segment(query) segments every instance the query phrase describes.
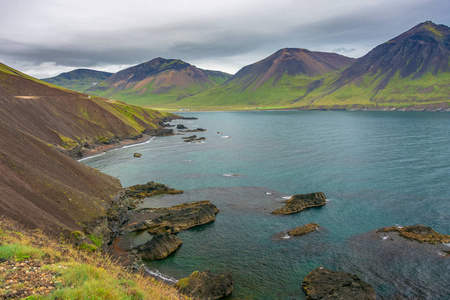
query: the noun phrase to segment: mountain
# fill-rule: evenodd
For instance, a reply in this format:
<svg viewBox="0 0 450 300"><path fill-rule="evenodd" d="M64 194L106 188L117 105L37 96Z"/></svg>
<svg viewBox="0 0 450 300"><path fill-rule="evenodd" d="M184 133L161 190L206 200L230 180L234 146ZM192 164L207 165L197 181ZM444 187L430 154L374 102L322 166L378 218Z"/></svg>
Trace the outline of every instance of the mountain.
<svg viewBox="0 0 450 300"><path fill-rule="evenodd" d="M162 128L161 121L173 115L87 95L57 87L29 76L0 63L0 215L15 220L30 227L42 227L54 234L59 235L60 230L71 231L77 230L83 231L84 226L100 217L105 217L105 206L122 187L118 180L77 162L63 153L69 153L81 145L107 143L125 138L139 137L144 131L150 134L165 133L166 129Z"/></svg>
<svg viewBox="0 0 450 300"><path fill-rule="evenodd" d="M264 107L265 108L280 108L292 106L297 100L323 84L325 78L354 63L355 59L347 57L334 53L316 52L298 48L286 48L278 51L266 58L253 64L244 67L233 76L220 86L189 98L183 99L176 104L182 107L201 109L235 109Z"/></svg>
<svg viewBox="0 0 450 300"><path fill-rule="evenodd" d="M387 110L397 109L412 110L450 110L450 67L449 63L450 51L450 28L444 25L437 25L427 20L402 34L376 47L364 56L356 60L345 58L336 54L323 54L300 49L283 49L263 60L252 65L245 67L221 86L183 100L176 103L181 107L193 109L249 109L260 108L327 109L354 109Z"/></svg>
<svg viewBox="0 0 450 300"><path fill-rule="evenodd" d="M228 85L233 84L242 86L242 91L250 87L254 91L269 81L274 86L285 76L292 77L301 75L309 77L314 77L322 75L341 69L350 65L355 59L343 56L335 53L317 52L310 51L306 49L294 48L286 48L278 51L263 60L247 66L238 71L227 83Z"/></svg>
<svg viewBox="0 0 450 300"><path fill-rule="evenodd" d="M55 77L50 78L42 79L43 81L63 87L69 89L80 92L85 92L89 88L106 79L112 75L113 73L99 71L87 69L77 69L72 71L61 74Z"/></svg>
<svg viewBox="0 0 450 300"><path fill-rule="evenodd" d="M331 83L329 87L320 93L315 95L313 100L316 104L322 102L332 102L343 107L363 107L374 109L389 109L394 108L417 109L432 109L447 108L450 100L450 87L448 83L450 79L450 28L444 25L437 25L430 21L416 25L416 26L402 34L376 47L341 73L335 82Z"/></svg>
<svg viewBox="0 0 450 300"><path fill-rule="evenodd" d="M172 59L157 58L152 60L124 70L114 74L105 80L87 90L88 93L106 97L115 98L125 102L147 106L158 107L158 105L175 103L181 99L204 91L221 84L231 76L223 72L203 70L180 60Z"/></svg>

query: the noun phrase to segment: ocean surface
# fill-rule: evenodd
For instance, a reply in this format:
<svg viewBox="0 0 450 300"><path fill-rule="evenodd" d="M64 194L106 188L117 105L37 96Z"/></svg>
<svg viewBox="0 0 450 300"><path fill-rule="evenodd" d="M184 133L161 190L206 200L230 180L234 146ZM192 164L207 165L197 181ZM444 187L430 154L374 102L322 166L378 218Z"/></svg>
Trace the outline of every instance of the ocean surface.
<svg viewBox="0 0 450 300"><path fill-rule="evenodd" d="M176 120L171 124L183 124L191 129L206 128L206 132L186 133L207 139L202 143L184 143L181 135L154 138L148 143L111 151L103 155L83 160L84 163L120 179L123 187L155 180L186 192L181 195L167 195L150 198L143 202L142 207L163 207L189 201L209 200L220 209L215 222L179 233L184 244L175 254L162 261L148 262L147 269L178 279L185 277L194 271L208 269L216 273L233 271L236 290L230 299L305 299L301 287L304 277L312 270L322 265L327 268L356 274L374 286L380 299L450 299L450 257L444 257L440 249L450 246L437 246L381 238L373 231L385 226L424 224L441 233L450 234L450 113L412 112L276 111L256 111L252 112L210 112L184 113L185 116L196 116L199 120ZM284 198L294 194L316 192L323 191L329 200L325 206L286 216L270 215L271 211L283 205ZM310 222L317 222L323 228L306 236L285 239L283 232ZM133 158L134 152L142 153L142 158Z"/></svg>

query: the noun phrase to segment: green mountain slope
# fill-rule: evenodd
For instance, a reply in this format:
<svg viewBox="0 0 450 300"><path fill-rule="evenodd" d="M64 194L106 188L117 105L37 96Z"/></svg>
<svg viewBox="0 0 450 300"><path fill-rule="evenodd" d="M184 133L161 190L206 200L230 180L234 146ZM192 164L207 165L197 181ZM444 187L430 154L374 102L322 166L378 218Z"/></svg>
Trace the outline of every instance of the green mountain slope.
<svg viewBox="0 0 450 300"><path fill-rule="evenodd" d="M296 48L286 48L278 51L265 59L243 68L222 85L218 87L178 102L179 107L183 107L191 109L243 109L266 108L281 108L293 106L298 100L326 83L326 79L336 75L339 70L345 68L356 60L333 53L317 52Z"/></svg>
<svg viewBox="0 0 450 300"><path fill-rule="evenodd" d="M42 80L46 82L50 83L69 89L80 92L84 92L88 89L111 76L114 73L103 72L94 70L86 69L77 69L72 71L61 74L55 77L43 79Z"/></svg>
<svg viewBox="0 0 450 300"><path fill-rule="evenodd" d="M96 95L120 100L129 103L150 107L166 107L166 105L174 104L181 99L204 91L219 85L226 81L231 75L222 72L203 70L180 60L157 58L150 61L121 71L87 90L87 92Z"/></svg>

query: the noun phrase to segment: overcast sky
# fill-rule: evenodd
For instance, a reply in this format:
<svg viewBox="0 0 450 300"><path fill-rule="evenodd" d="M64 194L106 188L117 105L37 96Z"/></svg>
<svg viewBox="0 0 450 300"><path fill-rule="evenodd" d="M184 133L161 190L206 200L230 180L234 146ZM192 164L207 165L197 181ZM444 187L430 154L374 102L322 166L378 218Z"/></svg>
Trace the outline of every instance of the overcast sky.
<svg viewBox="0 0 450 300"><path fill-rule="evenodd" d="M40 78L49 77L78 68L88 68L113 72L159 57L181 59L202 68L234 73L244 66L256 62L284 47L306 48L315 51L335 52L352 57L361 57L376 46L427 20L440 24L450 25L450 0L278 0L274 1L254 0L120 0L0 0L0 10L2 14L0 21L0 61L25 73Z"/></svg>

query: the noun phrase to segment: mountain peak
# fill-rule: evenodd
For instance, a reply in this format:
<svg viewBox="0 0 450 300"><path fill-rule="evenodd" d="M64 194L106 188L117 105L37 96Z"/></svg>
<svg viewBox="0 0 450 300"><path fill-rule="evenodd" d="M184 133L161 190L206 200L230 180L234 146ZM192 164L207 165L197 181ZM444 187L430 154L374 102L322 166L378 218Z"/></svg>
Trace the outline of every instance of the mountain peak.
<svg viewBox="0 0 450 300"><path fill-rule="evenodd" d="M439 41L448 40L450 35L450 28L444 25L440 25L436 24L431 21L426 21L421 23L420 23L407 31L396 37L387 42L388 43L397 42L408 38L418 40L422 40L426 42L436 40L434 41Z"/></svg>

